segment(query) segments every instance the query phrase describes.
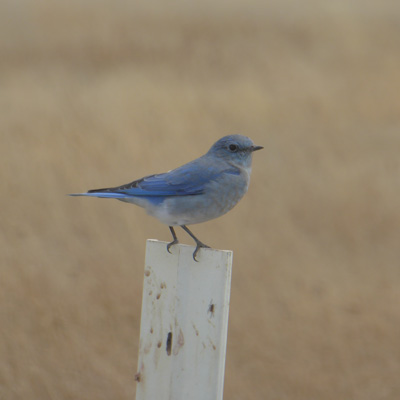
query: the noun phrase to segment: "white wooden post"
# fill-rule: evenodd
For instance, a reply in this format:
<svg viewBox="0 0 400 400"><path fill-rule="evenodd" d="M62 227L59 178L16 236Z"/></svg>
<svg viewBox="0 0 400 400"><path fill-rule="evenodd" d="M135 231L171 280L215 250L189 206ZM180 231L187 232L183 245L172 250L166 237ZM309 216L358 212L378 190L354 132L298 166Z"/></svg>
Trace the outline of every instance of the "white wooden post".
<svg viewBox="0 0 400 400"><path fill-rule="evenodd" d="M232 264L232 252L201 248L197 256L198 263L191 258L195 247L183 245L172 246L170 255L166 249L167 243L148 239L146 249L139 352L138 371L135 377L137 382L136 400L222 400L227 334Z"/></svg>

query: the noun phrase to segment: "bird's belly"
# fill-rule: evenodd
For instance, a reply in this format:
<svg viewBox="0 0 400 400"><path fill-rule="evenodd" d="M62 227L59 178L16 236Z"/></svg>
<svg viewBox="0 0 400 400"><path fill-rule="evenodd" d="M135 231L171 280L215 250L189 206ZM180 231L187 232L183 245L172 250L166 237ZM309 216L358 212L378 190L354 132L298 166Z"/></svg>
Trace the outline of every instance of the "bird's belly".
<svg viewBox="0 0 400 400"><path fill-rule="evenodd" d="M216 188L210 187L206 193L197 195L185 196L176 196L165 199L164 202L157 207L148 208L147 212L169 226L180 225L187 225L201 223L222 216L233 208L239 201L247 191L247 184L239 184L241 185L230 186L229 190L225 190L218 185Z"/></svg>

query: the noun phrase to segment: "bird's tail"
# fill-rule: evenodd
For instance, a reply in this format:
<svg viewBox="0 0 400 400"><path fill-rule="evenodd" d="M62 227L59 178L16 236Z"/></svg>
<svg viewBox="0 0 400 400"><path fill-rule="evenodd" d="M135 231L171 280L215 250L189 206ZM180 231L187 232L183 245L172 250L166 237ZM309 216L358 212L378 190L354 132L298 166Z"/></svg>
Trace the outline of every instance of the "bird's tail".
<svg viewBox="0 0 400 400"><path fill-rule="evenodd" d="M90 197L107 198L113 198L118 199L127 198L126 194L113 192L109 192L103 191L105 189L100 189L98 190L91 190L86 193L79 193L69 194L69 196L86 196Z"/></svg>

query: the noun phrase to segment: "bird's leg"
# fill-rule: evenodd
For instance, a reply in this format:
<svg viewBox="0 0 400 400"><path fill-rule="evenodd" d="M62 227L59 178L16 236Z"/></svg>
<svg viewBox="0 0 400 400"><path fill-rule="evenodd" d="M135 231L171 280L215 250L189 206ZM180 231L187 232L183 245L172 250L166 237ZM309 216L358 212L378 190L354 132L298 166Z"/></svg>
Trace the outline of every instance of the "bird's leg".
<svg viewBox="0 0 400 400"><path fill-rule="evenodd" d="M169 226L169 228L173 237L173 241L169 243L168 243L167 247L167 251L171 254L170 249L171 246L179 243L177 236L172 226Z"/></svg>
<svg viewBox="0 0 400 400"><path fill-rule="evenodd" d="M196 243L196 248L193 254L193 258L197 263L196 256L200 248L210 248L210 246L206 245L199 240L194 235L185 225L181 225L181 228L185 230L194 240Z"/></svg>

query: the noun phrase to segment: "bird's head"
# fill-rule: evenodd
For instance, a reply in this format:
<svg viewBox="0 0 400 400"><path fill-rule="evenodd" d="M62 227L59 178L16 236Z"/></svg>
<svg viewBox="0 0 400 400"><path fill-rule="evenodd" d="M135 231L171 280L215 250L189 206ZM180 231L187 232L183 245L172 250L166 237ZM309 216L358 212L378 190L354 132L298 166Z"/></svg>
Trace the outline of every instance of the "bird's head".
<svg viewBox="0 0 400 400"><path fill-rule="evenodd" d="M235 165L235 166L247 168L251 166L252 157L252 153L257 150L263 149L263 146L255 146L252 140L246 136L240 135L230 135L224 137L215 142L208 152L207 155L225 159L227 161Z"/></svg>

